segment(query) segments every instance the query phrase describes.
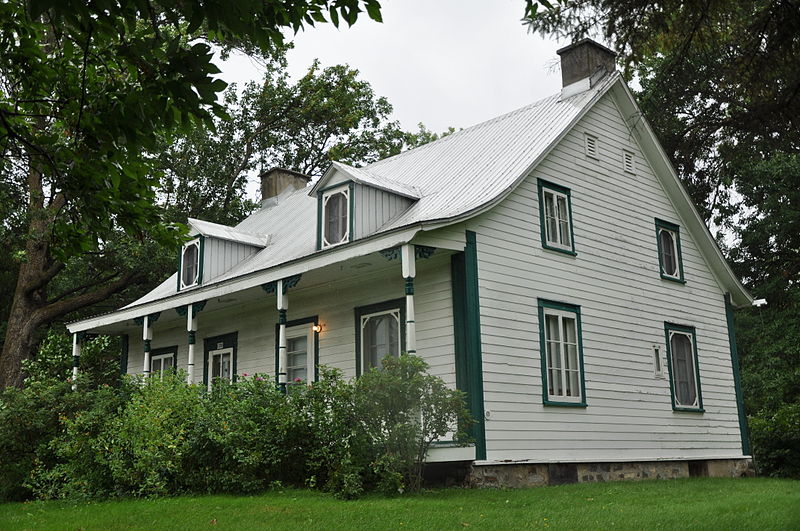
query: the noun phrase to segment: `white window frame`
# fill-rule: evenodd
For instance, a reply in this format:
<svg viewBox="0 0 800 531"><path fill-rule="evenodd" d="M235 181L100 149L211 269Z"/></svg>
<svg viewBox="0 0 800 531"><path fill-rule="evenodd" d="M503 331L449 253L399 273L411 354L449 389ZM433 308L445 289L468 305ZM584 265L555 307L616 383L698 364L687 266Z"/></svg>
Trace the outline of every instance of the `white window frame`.
<svg viewBox="0 0 800 531"><path fill-rule="evenodd" d="M316 353L315 351L313 323L307 323L286 328L287 352L287 380L288 384L295 384L294 379L291 374L292 370L301 367L288 365L288 361L290 357L290 353L288 349L289 341L296 338L306 336L307 340L306 363L305 367L307 376L305 382L310 382L315 380L314 376L315 372L315 359Z"/></svg>
<svg viewBox="0 0 800 531"><path fill-rule="evenodd" d="M677 410L685 410L702 411L702 401L700 380L700 376L697 364L697 351L695 341L695 334L691 331L673 328L674 325L667 324L667 346L669 354L669 363L670 383L672 390L673 408ZM694 380L694 384L695 398L693 404L684 404L679 402L678 389L676 378L675 355L672 345L672 339L677 335L685 336L689 341L690 349L689 359L691 363L690 372Z"/></svg>
<svg viewBox="0 0 800 531"><path fill-rule="evenodd" d="M173 361L173 366L167 370L177 370L175 362L176 357L174 352L169 352L167 353L151 356L150 365L150 374L151 376L155 374L154 367L155 362L160 361L160 368L158 371L159 379L163 380L164 371L163 364L163 359L169 359Z"/></svg>
<svg viewBox="0 0 800 531"><path fill-rule="evenodd" d="M544 229L546 245L571 252L573 249L572 243L573 239L572 234L572 224L570 212L570 196L564 193L545 186L542 187L544 215L545 224ZM556 240L553 239L549 229L547 206L547 194L553 195L553 206L555 210L554 214L556 221L557 233ZM563 235L561 220L558 216L558 200L563 198L566 208L566 220L567 225L566 244L559 241Z"/></svg>
<svg viewBox="0 0 800 531"><path fill-rule="evenodd" d="M595 159L599 159L599 140L598 136L590 133L585 133L584 137L585 139L585 151L587 156Z"/></svg>
<svg viewBox="0 0 800 531"><path fill-rule="evenodd" d="M182 246L180 260L180 268L178 272L180 289L185 289L199 285L200 279L200 269L201 253L202 247L200 243L200 238L196 238ZM196 247L196 260L194 281L188 284L184 283L184 261L186 250L192 246Z"/></svg>
<svg viewBox="0 0 800 531"><path fill-rule="evenodd" d="M397 356L399 357L402 353L402 335L403 331L402 314L399 307L396 307L367 314L361 315L359 326L359 335L361 358L361 362L362 372L366 372L372 368L368 363L367 354L364 348L364 332L366 324L370 318L376 317L389 314L393 315L396 319L398 327L397 340ZM378 362L381 363L379 358Z"/></svg>
<svg viewBox="0 0 800 531"><path fill-rule="evenodd" d="M220 356L229 355L230 371L230 376L228 380L229 382L233 382L234 372L234 354L232 346L225 348L209 351L208 356L208 391L212 390L215 378L222 378L219 376L213 375L214 359L215 356Z"/></svg>
<svg viewBox="0 0 800 531"><path fill-rule="evenodd" d="M585 404L585 398L583 394L584 370L582 356L580 317L578 311L563 310L540 306L542 319L541 328L544 337L542 341L543 348L541 354L543 361L545 379L542 383L547 397L547 401L551 403L564 403ZM575 344L577 367L577 395L570 396L563 394L554 394L550 392L550 368L548 353L548 345L550 341L548 335L547 316L554 316L558 318L558 331L563 331L563 319L568 318L574 320ZM559 337L560 369L553 369L561 372L562 383L566 381L567 371L565 362L566 352L565 347L567 343L564 337ZM562 385L562 389L566 390L566 385Z"/></svg>
<svg viewBox="0 0 800 531"><path fill-rule="evenodd" d="M680 239L679 226L671 223L656 219L656 225L657 245L659 265L659 272L662 278L684 283L682 257L680 247ZM668 233L671 237L672 243L672 251L674 258L676 270L674 274L666 272L665 268L664 249L662 242L662 232Z"/></svg>
<svg viewBox="0 0 800 531"><path fill-rule="evenodd" d="M345 184L329 190L322 193L320 204L321 211L320 221L321 225L320 230L320 248L324 249L340 245L350 241L351 211L351 206L350 202L352 201L351 189L349 185ZM330 198L338 194L342 194L345 198L346 202L345 204L346 218L344 235L340 241L336 242L329 242L326 238L327 216L327 204Z"/></svg>

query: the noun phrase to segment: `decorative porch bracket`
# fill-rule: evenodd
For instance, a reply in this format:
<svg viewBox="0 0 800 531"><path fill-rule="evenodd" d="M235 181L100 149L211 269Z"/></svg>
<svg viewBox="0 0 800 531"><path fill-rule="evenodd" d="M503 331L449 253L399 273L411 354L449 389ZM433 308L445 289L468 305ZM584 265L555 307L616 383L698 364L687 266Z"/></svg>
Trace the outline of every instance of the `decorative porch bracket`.
<svg viewBox="0 0 800 531"><path fill-rule="evenodd" d="M437 248L427 246L419 245L405 244L414 248L414 257L417 259L426 259L431 257ZM399 247L395 247L381 250L378 252L386 259L391 261L396 259L401 258L401 250L403 246Z"/></svg>
<svg viewBox="0 0 800 531"><path fill-rule="evenodd" d="M285 294L288 289L293 288L297 286L301 278L302 274L298 274L282 279L283 287L283 293ZM277 283L282 281L273 281L262 285L262 289L268 294L272 294L276 293L277 289Z"/></svg>

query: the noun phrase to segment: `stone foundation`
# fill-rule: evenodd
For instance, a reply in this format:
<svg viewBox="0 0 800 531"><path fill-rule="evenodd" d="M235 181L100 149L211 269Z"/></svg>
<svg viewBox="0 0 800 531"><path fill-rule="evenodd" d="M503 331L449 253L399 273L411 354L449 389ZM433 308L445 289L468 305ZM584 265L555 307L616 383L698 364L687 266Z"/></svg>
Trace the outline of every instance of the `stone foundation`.
<svg viewBox="0 0 800 531"><path fill-rule="evenodd" d="M673 479L691 477L740 477L756 475L751 459L720 459L718 460L660 461L603 463L573 463L539 464L520 463L473 465L466 479L466 484L472 487L483 488L508 488L556 485L581 482L596 482L655 479Z"/></svg>

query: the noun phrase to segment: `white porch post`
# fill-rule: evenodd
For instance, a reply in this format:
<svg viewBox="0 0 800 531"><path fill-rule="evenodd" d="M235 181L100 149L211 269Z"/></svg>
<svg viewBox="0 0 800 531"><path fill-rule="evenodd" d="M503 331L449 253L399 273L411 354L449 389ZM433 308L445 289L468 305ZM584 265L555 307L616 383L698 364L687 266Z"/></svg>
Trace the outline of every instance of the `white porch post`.
<svg viewBox="0 0 800 531"><path fill-rule="evenodd" d="M278 384L285 393L287 390L287 362L286 324L287 320L288 298L284 288L284 280L278 280L276 284L276 303L279 314L278 362Z"/></svg>
<svg viewBox="0 0 800 531"><path fill-rule="evenodd" d="M416 336L415 319L414 296L414 279L416 274L415 257L415 246L411 244L404 244L401 248L402 274L405 279L406 309L406 350L408 354L416 354Z"/></svg>
<svg viewBox="0 0 800 531"><path fill-rule="evenodd" d="M190 303L187 307L187 321L188 343L187 384L191 385L193 383L194 363L196 336L197 324L197 320L193 305Z"/></svg>
<svg viewBox="0 0 800 531"><path fill-rule="evenodd" d="M73 336L72 353L73 357L73 361L72 378L73 382L71 387L73 391L77 390L77 381L76 381L79 371L79 364L81 352L81 342L79 338L79 333L74 333Z"/></svg>
<svg viewBox="0 0 800 531"><path fill-rule="evenodd" d="M143 374L147 377L150 373L150 357L152 334L152 329L150 323L150 316L144 316L143 321L144 360L143 365Z"/></svg>

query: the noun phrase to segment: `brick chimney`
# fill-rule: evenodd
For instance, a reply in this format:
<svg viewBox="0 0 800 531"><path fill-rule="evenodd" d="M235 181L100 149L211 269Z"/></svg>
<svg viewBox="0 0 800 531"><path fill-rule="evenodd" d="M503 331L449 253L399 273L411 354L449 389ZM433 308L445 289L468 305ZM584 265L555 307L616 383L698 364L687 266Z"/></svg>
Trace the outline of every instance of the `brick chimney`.
<svg viewBox="0 0 800 531"><path fill-rule="evenodd" d="M299 172L297 172L283 168L275 167L261 174L261 194L262 204L266 201L270 199L276 198L285 191L289 190L293 191L305 188L312 178Z"/></svg>
<svg viewBox="0 0 800 531"><path fill-rule="evenodd" d="M615 60L617 53L591 39L585 38L577 42L557 50L561 62L562 84L562 99L592 88L595 84L607 74L614 72L616 68Z"/></svg>

